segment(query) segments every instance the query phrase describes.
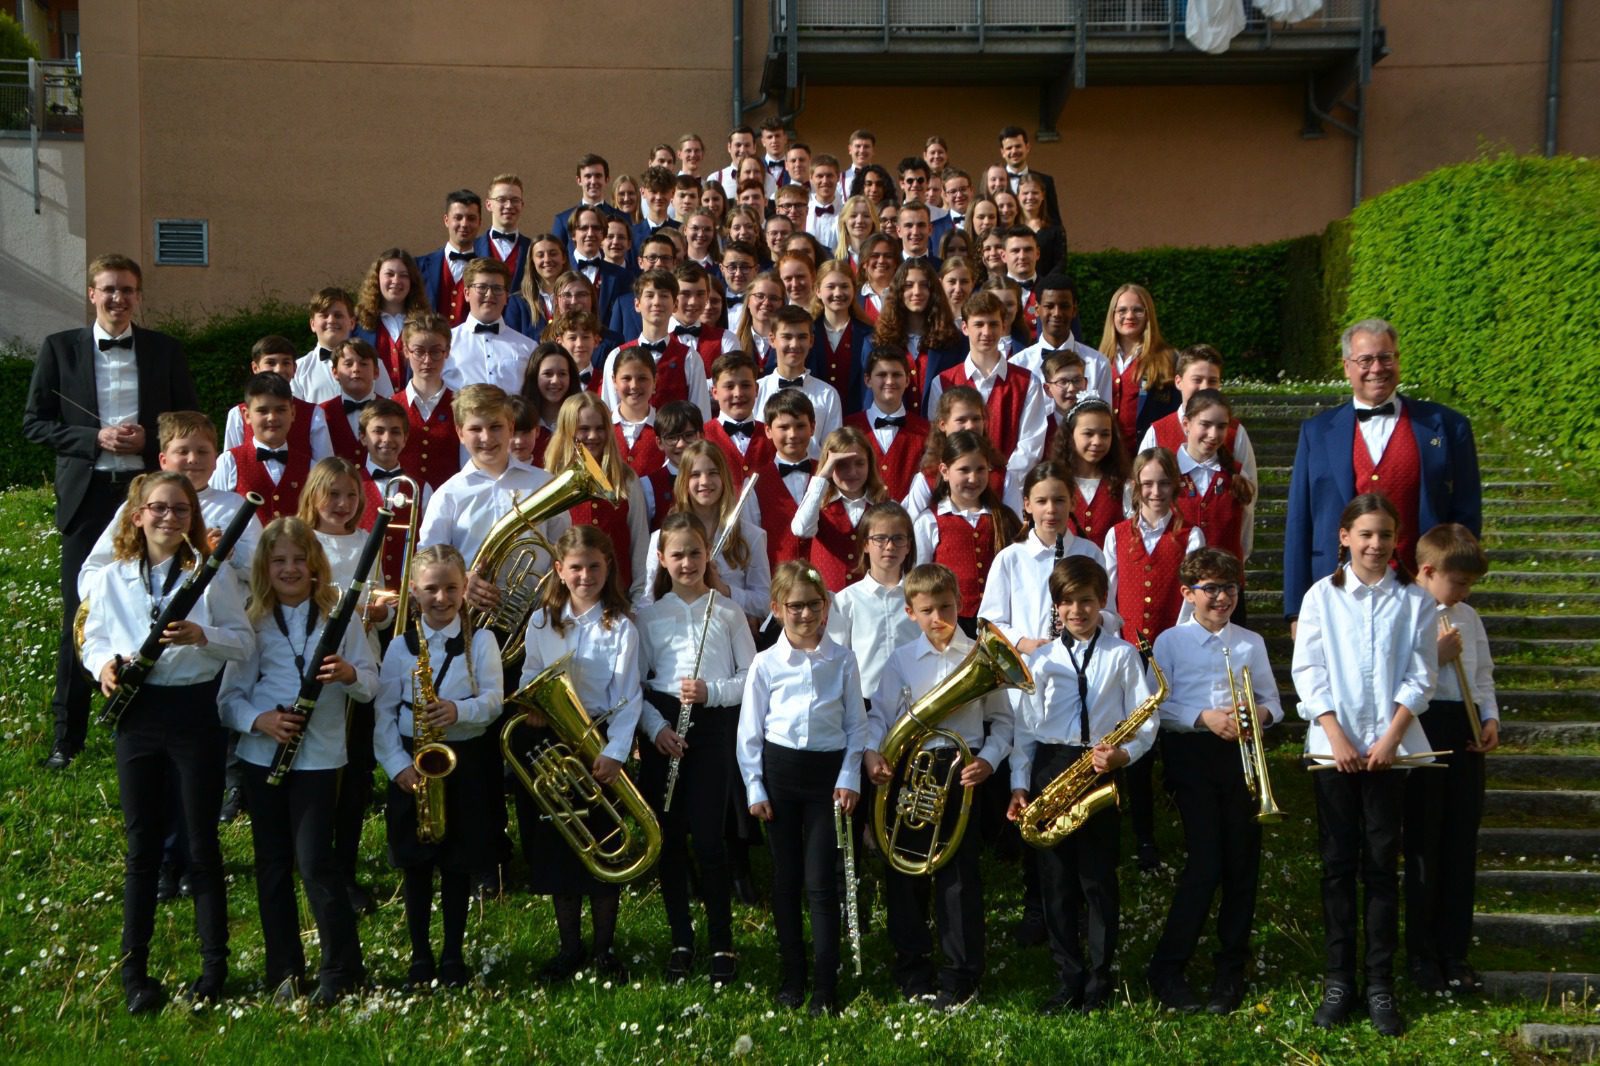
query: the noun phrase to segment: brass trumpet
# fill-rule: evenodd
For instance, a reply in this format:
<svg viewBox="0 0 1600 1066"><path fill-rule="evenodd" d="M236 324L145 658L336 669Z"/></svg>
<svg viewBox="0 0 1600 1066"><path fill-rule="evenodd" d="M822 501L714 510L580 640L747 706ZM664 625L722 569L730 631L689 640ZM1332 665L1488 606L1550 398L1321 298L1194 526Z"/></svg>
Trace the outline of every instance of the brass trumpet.
<svg viewBox="0 0 1600 1066"><path fill-rule="evenodd" d="M494 583L500 591L500 605L490 613L468 606L468 617L475 628L489 628L499 640L503 661L512 662L523 650L526 623L538 604L540 583L549 575L538 572L538 554L554 555L552 547L537 525L586 501L618 502L622 490L611 484L602 467L582 444L572 463L546 485L520 501L494 524L471 562L470 571Z"/></svg>
<svg viewBox="0 0 1600 1066"><path fill-rule="evenodd" d="M1283 821L1284 814L1275 802L1266 761L1257 706L1251 683L1250 666L1243 667L1237 682L1231 666L1231 654L1225 644L1223 650L1229 686L1231 706L1236 729L1245 784L1250 796L1259 804L1255 820L1262 825ZM1242 684L1243 700L1239 693Z"/></svg>
<svg viewBox="0 0 1600 1066"><path fill-rule="evenodd" d="M646 801L624 771L611 786L601 786L589 770L603 750L600 732L580 702L568 674L569 655L558 660L504 701L523 709L508 720L500 733L502 753L522 784L589 871L600 881L623 884L647 870L658 858L662 840L659 824ZM511 737L536 709L559 739L541 747L526 764L515 752ZM585 820L596 815L604 825L598 835Z"/></svg>
<svg viewBox="0 0 1600 1066"><path fill-rule="evenodd" d="M892 786L877 788L873 810L873 826L880 849L891 867L906 875L919 876L932 874L953 859L969 820L973 789L964 787L958 819L947 839L941 836L941 826L952 788L958 788L961 769L974 757L961 735L939 724L965 705L1005 686L1033 692L1032 673L1012 643L990 622L979 619L977 642L962 662L895 721L884 738L879 754L898 774L905 763L892 826L888 823L888 799ZM959 755L942 778L935 770L935 753L923 745L940 736L951 742ZM931 830L926 851L918 852L900 840L901 832L915 833Z"/></svg>

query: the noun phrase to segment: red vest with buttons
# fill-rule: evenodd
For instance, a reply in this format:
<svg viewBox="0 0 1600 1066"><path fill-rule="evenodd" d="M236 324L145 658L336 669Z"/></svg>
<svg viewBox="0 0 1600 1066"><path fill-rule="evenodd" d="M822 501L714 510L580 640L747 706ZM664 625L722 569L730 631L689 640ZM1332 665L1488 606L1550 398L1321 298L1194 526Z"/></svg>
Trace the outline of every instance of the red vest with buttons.
<svg viewBox="0 0 1600 1066"><path fill-rule="evenodd" d="M464 287L460 286L453 276L447 255L440 263L440 275L436 291L436 301L435 312L448 317L452 327L459 325L465 320L467 313Z"/></svg>
<svg viewBox="0 0 1600 1066"><path fill-rule="evenodd" d="M326 420L334 455L346 460L359 467L364 466L366 461L366 448L351 429L343 405L343 397L335 397L320 404Z"/></svg>
<svg viewBox="0 0 1600 1066"><path fill-rule="evenodd" d="M770 566L774 571L782 562L794 559L809 558L811 539L798 537L792 531L792 521L799 505L778 474L775 463L769 462L757 470L759 476L754 493L759 507L761 524L767 535L767 549Z"/></svg>
<svg viewBox="0 0 1600 1066"><path fill-rule="evenodd" d="M1052 409L1046 417L1046 430L1041 452L1041 461L1053 459L1053 448L1061 426L1058 414L1052 404Z"/></svg>
<svg viewBox="0 0 1600 1066"><path fill-rule="evenodd" d="M689 364L690 351L676 335L668 335L666 348L655 360L656 386L650 402L651 407L657 410L672 402L690 399L687 374L691 372ZM592 375L589 390L598 393L602 391L603 383L600 379L602 375ZM636 338L618 347L618 351L638 346L640 340ZM692 370L696 374L701 373L700 359L696 358Z"/></svg>
<svg viewBox="0 0 1600 1066"><path fill-rule="evenodd" d="M1074 481L1072 518L1078 535L1097 545L1103 546L1106 534L1124 518L1124 513L1121 498L1114 498L1108 487L1107 479L1101 478L1092 499L1085 501L1080 490Z"/></svg>
<svg viewBox="0 0 1600 1066"><path fill-rule="evenodd" d="M711 377L711 366L722 353L723 336L727 331L721 327L710 325L702 325L700 334L696 341L696 348L704 365L706 377Z"/></svg>
<svg viewBox="0 0 1600 1066"><path fill-rule="evenodd" d="M1008 459L1017 447L1024 406L1033 376L1020 368L1008 368L1004 380L996 378L986 403L988 435L1003 457ZM944 390L957 386L972 386L972 381L967 372L964 362L945 371L939 377Z"/></svg>
<svg viewBox="0 0 1600 1066"><path fill-rule="evenodd" d="M408 422L407 440L399 458L400 465L411 477L435 490L461 469L460 445L453 420L451 390L444 389L430 417L424 422L418 409L413 406L406 391L397 392L393 398L406 410Z"/></svg>
<svg viewBox="0 0 1600 1066"><path fill-rule="evenodd" d="M297 397L292 399L294 418L286 438L286 446L294 453L311 454L311 432L317 406ZM242 437L242 445L253 445L253 432L247 417L246 404L240 403L238 407L241 415Z"/></svg>
<svg viewBox="0 0 1600 1066"><path fill-rule="evenodd" d="M242 496L249 492L258 493L265 502L254 513L263 526L278 516L293 516L297 513L301 493L311 468L310 450L299 450L289 446L289 457L280 481L274 484L263 462L257 459L255 453L256 445L252 443L238 446L229 450L235 461L236 476L235 491Z"/></svg>
<svg viewBox="0 0 1600 1066"><path fill-rule="evenodd" d="M752 472L774 462L776 457L775 448L762 423L757 421L746 449L742 454L718 418L704 422L702 433L705 439L713 443L723 452L732 473L736 489L742 488L744 480Z"/></svg>
<svg viewBox="0 0 1600 1066"><path fill-rule="evenodd" d="M653 511L649 524L652 531L659 530L665 516L674 504L674 489L676 477L664 464L643 478L653 501Z"/></svg>
<svg viewBox="0 0 1600 1066"><path fill-rule="evenodd" d="M827 339L825 317L818 317L815 327L822 339L826 354L822 378L844 397L847 392L847 384L858 371L853 363L853 335L859 324L853 320L847 323L836 346L829 346Z"/></svg>
<svg viewBox="0 0 1600 1066"><path fill-rule="evenodd" d="M613 432L618 448L626 464L643 480L665 465L665 456L660 447L655 429L650 424L643 427L633 445L628 445L621 424L613 424Z"/></svg>
<svg viewBox="0 0 1600 1066"><path fill-rule="evenodd" d="M587 501L572 508L569 513L572 525L593 525L605 532L612 541L617 566L619 583L625 591L630 587L633 575L632 568L631 538L628 525L629 501L623 486L617 486L622 495L618 503L612 504L601 501Z"/></svg>
<svg viewBox="0 0 1600 1066"><path fill-rule="evenodd" d="M937 514L939 540L932 561L949 568L957 577L960 594L959 617L976 617L995 554L994 518L988 512L981 516L975 527L959 514Z"/></svg>
<svg viewBox="0 0 1600 1066"><path fill-rule="evenodd" d="M1140 639L1152 644L1159 634L1175 625L1182 605L1179 569L1185 555L1189 534L1187 527L1179 530L1177 521L1171 521L1158 540L1154 553L1147 553L1135 517L1117 524L1117 612L1124 621L1122 634L1125 640L1137 644Z"/></svg>
<svg viewBox="0 0 1600 1066"><path fill-rule="evenodd" d="M405 384L408 371L408 366L400 339L396 337L391 337L386 326L380 320L375 331L377 340L376 349L380 361L380 365L388 375L394 392L400 392Z"/></svg>
<svg viewBox="0 0 1600 1066"><path fill-rule="evenodd" d="M1123 442L1136 443L1139 402L1142 387L1140 369L1140 360L1136 358L1130 361L1126 369L1119 374L1116 370L1114 358L1111 367L1113 379L1109 401L1112 407L1114 419L1119 426Z"/></svg>
<svg viewBox="0 0 1600 1066"><path fill-rule="evenodd" d="M1232 487L1240 468L1236 461L1230 471L1213 473L1205 493L1198 492L1191 475L1185 474L1180 478L1175 507L1187 524L1199 527L1205 536L1206 544L1226 551L1242 560L1242 540L1244 524L1244 507L1233 494Z"/></svg>
<svg viewBox="0 0 1600 1066"><path fill-rule="evenodd" d="M392 588L397 588L403 574L411 514L407 508L397 510L385 533L381 555L382 575ZM375 523L377 512L386 505L381 486L373 479L369 470L363 466L361 473L364 506L358 528L369 532ZM392 491L410 498L410 490L402 484L395 484Z"/></svg>
<svg viewBox="0 0 1600 1066"><path fill-rule="evenodd" d="M1156 446L1175 453L1185 442L1185 433L1177 412L1172 412L1153 423L1151 428L1154 433ZM1231 453L1235 452L1238 432L1241 424L1237 418L1231 420L1225 432L1224 445Z"/></svg>
<svg viewBox="0 0 1600 1066"><path fill-rule="evenodd" d="M914 478L919 471L930 427L926 419L907 412L905 425L898 428L888 451L884 453L865 411L847 415L843 423L861 430L871 446L890 499L897 501L905 499Z"/></svg>
<svg viewBox="0 0 1600 1066"><path fill-rule="evenodd" d="M851 522L843 501L836 498L824 506L820 513L816 536L811 543L809 557L812 564L819 572L830 592L838 593L855 578L854 571L861 557L856 536L856 526Z"/></svg>
<svg viewBox="0 0 1600 1066"><path fill-rule="evenodd" d="M1416 566L1415 554L1418 531L1421 483L1421 459L1408 410L1403 405L1379 463L1374 464L1359 428L1354 432L1353 459L1356 493L1378 492L1394 504L1400 515L1400 528L1394 555L1414 571Z"/></svg>
<svg viewBox="0 0 1600 1066"><path fill-rule="evenodd" d="M491 256L504 264L513 278L517 277L520 258L523 248L522 242L518 240L512 242L512 248L509 254L503 258L498 246L498 242L491 238L487 242Z"/></svg>

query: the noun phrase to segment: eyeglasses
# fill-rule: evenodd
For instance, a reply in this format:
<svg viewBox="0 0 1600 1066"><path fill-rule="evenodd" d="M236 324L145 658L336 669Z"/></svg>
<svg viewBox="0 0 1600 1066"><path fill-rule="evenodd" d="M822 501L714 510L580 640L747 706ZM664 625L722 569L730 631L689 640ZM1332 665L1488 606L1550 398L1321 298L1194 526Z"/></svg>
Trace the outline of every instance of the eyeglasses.
<svg viewBox="0 0 1600 1066"><path fill-rule="evenodd" d="M500 196L498 197L488 197L489 202L499 204L503 206L521 206L524 202L524 198L516 196Z"/></svg>
<svg viewBox="0 0 1600 1066"><path fill-rule="evenodd" d="M479 296L504 295L507 291L507 287L503 285L494 285L478 283L467 287L469 291Z"/></svg>
<svg viewBox="0 0 1600 1066"><path fill-rule="evenodd" d="M824 601L820 598L799 602L786 602L782 605L786 614L792 617L797 617L809 614L820 614L824 607Z"/></svg>
<svg viewBox="0 0 1600 1066"><path fill-rule="evenodd" d="M901 533L895 534L870 534L866 539L875 546L880 548L893 547L904 547L911 539L907 534Z"/></svg>
<svg viewBox="0 0 1600 1066"><path fill-rule="evenodd" d="M408 346L406 350L408 354L418 357L430 356L443 358L448 355L448 348L442 345L425 347L419 346Z"/></svg>
<svg viewBox="0 0 1600 1066"><path fill-rule="evenodd" d="M1054 379L1048 382L1050 386L1061 389L1068 388L1081 389L1086 383L1087 380L1083 375L1072 377L1063 377Z"/></svg>
<svg viewBox="0 0 1600 1066"><path fill-rule="evenodd" d="M652 264L657 264L670 261L675 257L671 254L653 253L642 253L639 258L642 262Z"/></svg>
<svg viewBox="0 0 1600 1066"><path fill-rule="evenodd" d="M140 290L133 286L101 286L95 288L94 291L102 296L107 298L117 296L126 298L134 294Z"/></svg>
<svg viewBox="0 0 1600 1066"><path fill-rule="evenodd" d="M163 503L150 503L143 506L143 510L147 511L153 519L160 520L172 517L180 521L187 521L192 513L189 505L170 505Z"/></svg>
<svg viewBox="0 0 1600 1066"><path fill-rule="evenodd" d="M1207 599L1230 598L1237 596L1240 586L1236 583L1225 583L1223 584L1207 584L1192 586L1192 590Z"/></svg>
<svg viewBox="0 0 1600 1066"><path fill-rule="evenodd" d="M1389 351L1360 356L1355 358L1346 357L1346 361L1354 364L1362 371L1370 370L1375 366L1386 368L1391 368L1397 364L1397 352Z"/></svg>
<svg viewBox="0 0 1600 1066"><path fill-rule="evenodd" d="M667 435L660 435L659 440L664 443L674 445L686 445L702 438L700 432L686 432L686 433Z"/></svg>

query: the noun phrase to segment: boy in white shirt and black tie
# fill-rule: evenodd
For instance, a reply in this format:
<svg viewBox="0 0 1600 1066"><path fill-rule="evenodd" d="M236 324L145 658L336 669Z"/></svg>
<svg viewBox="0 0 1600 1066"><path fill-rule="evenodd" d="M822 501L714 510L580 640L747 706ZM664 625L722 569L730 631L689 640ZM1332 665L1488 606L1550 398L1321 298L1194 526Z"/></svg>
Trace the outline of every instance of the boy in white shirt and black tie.
<svg viewBox="0 0 1600 1066"><path fill-rule="evenodd" d="M520 392L536 342L513 329L502 319L511 285L511 273L504 263L481 257L469 264L463 278L469 310L467 318L452 330L449 356L442 377L448 387L458 392L468 384L488 384L498 386L510 395Z"/></svg>

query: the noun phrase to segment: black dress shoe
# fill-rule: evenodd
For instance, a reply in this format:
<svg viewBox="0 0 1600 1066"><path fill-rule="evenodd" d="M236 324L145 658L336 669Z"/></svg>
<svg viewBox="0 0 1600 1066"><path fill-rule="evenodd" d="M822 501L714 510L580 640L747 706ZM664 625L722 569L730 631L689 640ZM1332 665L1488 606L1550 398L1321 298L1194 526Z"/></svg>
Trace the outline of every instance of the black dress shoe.
<svg viewBox="0 0 1600 1066"><path fill-rule="evenodd" d="M1080 1010L1082 1005L1082 993L1062 986L1038 1008L1038 1013L1043 1016L1055 1016Z"/></svg>
<svg viewBox="0 0 1600 1066"><path fill-rule="evenodd" d="M160 868L158 874L156 897L158 903L169 902L179 894L179 877L175 866L169 863L163 863Z"/></svg>
<svg viewBox="0 0 1600 1066"><path fill-rule="evenodd" d="M751 877L747 875L734 876L731 880L731 887L733 898L741 904L753 906L760 904L760 896Z"/></svg>
<svg viewBox="0 0 1600 1066"><path fill-rule="evenodd" d="M1481 975L1465 961L1451 961L1444 964L1444 979L1448 988L1458 994L1474 994L1483 992L1483 985Z"/></svg>
<svg viewBox="0 0 1600 1066"><path fill-rule="evenodd" d="M1206 1008L1207 1013L1219 1015L1229 1014L1238 1009L1244 998L1244 983L1241 976L1233 974L1219 975L1214 978Z"/></svg>
<svg viewBox="0 0 1600 1066"><path fill-rule="evenodd" d="M1184 1014L1197 1013L1203 1005L1192 989L1182 971L1160 970L1152 968L1147 977L1153 994L1163 1007Z"/></svg>
<svg viewBox="0 0 1600 1066"><path fill-rule="evenodd" d="M712 953L709 975L712 985L725 985L730 984L736 979L738 972L738 959L736 954L730 951L718 951Z"/></svg>
<svg viewBox="0 0 1600 1066"><path fill-rule="evenodd" d="M244 809L244 799L243 790L236 786L226 788L218 817L219 824L227 824L236 820Z"/></svg>
<svg viewBox="0 0 1600 1066"><path fill-rule="evenodd" d="M1440 994L1446 990L1447 985L1439 963L1435 959L1417 957L1409 960L1407 970L1411 982L1421 991L1430 995Z"/></svg>
<svg viewBox="0 0 1600 1066"><path fill-rule="evenodd" d="M811 997L809 1005L809 1012L812 1017L835 1016L841 1013L836 992L825 992L821 990L815 990Z"/></svg>
<svg viewBox="0 0 1600 1066"><path fill-rule="evenodd" d="M446 988L460 988L465 987L471 982L471 973L463 959L457 958L441 959L439 966L439 981Z"/></svg>
<svg viewBox="0 0 1600 1066"><path fill-rule="evenodd" d="M581 946L570 949L563 949L540 968L538 976L543 982L554 982L570 980L582 969L587 958L587 952Z"/></svg>
<svg viewBox="0 0 1600 1066"><path fill-rule="evenodd" d="M188 986L186 993L188 1000L194 1005L217 1002L222 998L227 972L225 967L208 968Z"/></svg>
<svg viewBox="0 0 1600 1066"><path fill-rule="evenodd" d="M1043 944L1047 938L1047 928L1041 914L1026 913L1013 929L1013 940L1018 947L1033 947Z"/></svg>
<svg viewBox="0 0 1600 1066"><path fill-rule="evenodd" d="M309 1005L315 1010L329 1010L336 1006L339 1001L349 991L326 981L319 982L317 989L309 996Z"/></svg>
<svg viewBox="0 0 1600 1066"><path fill-rule="evenodd" d="M1399 1037L1405 1032L1406 1024L1398 1008L1397 998L1391 988L1383 987L1368 987L1366 995L1368 1013L1373 1025L1382 1036Z"/></svg>
<svg viewBox="0 0 1600 1066"><path fill-rule="evenodd" d="M1159 868L1161 864L1160 852L1154 843L1146 843L1138 846L1136 857L1136 866L1143 872L1152 872Z"/></svg>
<svg viewBox="0 0 1600 1066"><path fill-rule="evenodd" d="M179 876L177 883L177 895L184 898L192 898L194 895L194 886L190 873L186 871Z"/></svg>
<svg viewBox="0 0 1600 1066"><path fill-rule="evenodd" d="M290 976L283 979L276 987L272 995L273 1004L280 1007L289 1007L302 996L302 979L297 976Z"/></svg>
<svg viewBox="0 0 1600 1066"><path fill-rule="evenodd" d="M125 990L127 1010L131 1016L157 1012L164 1002L164 993L159 983L147 976L130 981Z"/></svg>
<svg viewBox="0 0 1600 1066"><path fill-rule="evenodd" d="M78 752L58 743L40 764L42 768L53 770L64 770L72 763Z"/></svg>
<svg viewBox="0 0 1600 1066"><path fill-rule="evenodd" d="M1354 1006L1355 997L1353 989L1345 985L1332 982L1325 984L1323 999L1313 1016L1313 1024L1320 1029L1331 1029L1341 1026L1347 1022Z"/></svg>
<svg viewBox="0 0 1600 1066"><path fill-rule="evenodd" d="M1091 984L1085 990L1080 1007L1081 1011L1085 1014L1089 1014L1104 1010L1109 1006L1111 999L1111 986L1103 984L1099 985Z"/></svg>
<svg viewBox="0 0 1600 1066"><path fill-rule="evenodd" d="M369 915L375 913L377 909L377 902L369 890L355 881L350 881L345 889L352 909L357 916Z"/></svg>
<svg viewBox="0 0 1600 1066"><path fill-rule="evenodd" d="M677 946L670 951L665 968L665 978L670 981L682 981L689 977L693 969L694 953L692 948L685 946Z"/></svg>
<svg viewBox="0 0 1600 1066"><path fill-rule="evenodd" d="M619 984L627 982L629 975L626 965L613 949L607 948L595 952L592 959L592 966L599 974Z"/></svg>
<svg viewBox="0 0 1600 1066"><path fill-rule="evenodd" d="M404 983L404 988L409 991L421 991L430 989L437 976L435 965L431 959L417 959L412 962Z"/></svg>
<svg viewBox="0 0 1600 1066"><path fill-rule="evenodd" d="M779 989L774 998L777 1005L782 1008L789 1009L797 1009L805 1003L805 994L803 983L793 983L785 982Z"/></svg>

